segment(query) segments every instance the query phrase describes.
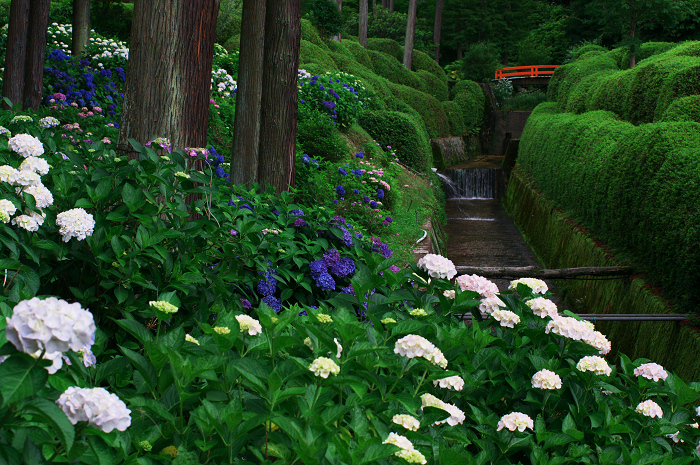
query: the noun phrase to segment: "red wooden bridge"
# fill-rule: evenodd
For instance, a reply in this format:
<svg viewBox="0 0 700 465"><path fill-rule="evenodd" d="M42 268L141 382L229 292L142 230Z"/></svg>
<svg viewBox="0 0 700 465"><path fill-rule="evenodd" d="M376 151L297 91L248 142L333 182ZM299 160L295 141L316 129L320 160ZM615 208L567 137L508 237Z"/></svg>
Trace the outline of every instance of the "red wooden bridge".
<svg viewBox="0 0 700 465"><path fill-rule="evenodd" d="M519 84L529 85L540 84L548 84L549 80L551 76L559 65L534 65L532 66L519 66L496 69L494 80L505 78L518 83Z"/></svg>

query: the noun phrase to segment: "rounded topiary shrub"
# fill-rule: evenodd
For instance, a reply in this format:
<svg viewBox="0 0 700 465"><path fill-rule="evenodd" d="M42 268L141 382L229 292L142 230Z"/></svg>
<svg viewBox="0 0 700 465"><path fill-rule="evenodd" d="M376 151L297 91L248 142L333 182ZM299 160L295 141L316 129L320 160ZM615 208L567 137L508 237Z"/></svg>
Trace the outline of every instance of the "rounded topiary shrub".
<svg viewBox="0 0 700 465"><path fill-rule="evenodd" d="M472 81L460 81L454 88L458 91L453 100L458 105L462 112L463 120L467 134L473 134L477 133L483 124L485 105L485 97L479 85Z"/></svg>
<svg viewBox="0 0 700 465"><path fill-rule="evenodd" d="M368 53L374 65L375 72L392 82L405 85L418 90L421 86L421 81L414 73L404 67L396 58L381 52L369 50Z"/></svg>
<svg viewBox="0 0 700 465"><path fill-rule="evenodd" d="M447 82L438 78L433 74L425 70L421 70L415 73L421 80L421 86L419 90L423 92L431 95L440 101L449 100L449 92Z"/></svg>
<svg viewBox="0 0 700 465"><path fill-rule="evenodd" d="M306 40L324 49L328 48L324 41L320 37L317 30L309 20L305 19L301 19L301 39Z"/></svg>
<svg viewBox="0 0 700 465"><path fill-rule="evenodd" d="M360 125L383 147L390 147L401 161L411 168L421 171L427 170L431 165L431 150L428 139L420 124L408 114L391 111L371 111L363 114L359 121Z"/></svg>
<svg viewBox="0 0 700 465"><path fill-rule="evenodd" d="M367 50L372 50L384 53L391 56L395 58L401 63L403 59L404 50L403 46L397 42L391 39L385 38L367 38Z"/></svg>
<svg viewBox="0 0 700 465"><path fill-rule="evenodd" d="M328 69L337 69L337 65L326 50L325 50L311 42L301 39L299 62L307 64L312 63L320 65Z"/></svg>
<svg viewBox="0 0 700 465"><path fill-rule="evenodd" d="M449 133L449 123L440 103L437 99L430 95L415 89L405 86L390 83L389 87L394 96L406 103L419 113L428 131L430 138L448 137Z"/></svg>
<svg viewBox="0 0 700 465"><path fill-rule="evenodd" d="M419 50L414 49L411 69L414 71L418 71L422 70L427 71L440 80L446 82L447 80L447 76L443 68L429 55Z"/></svg>
<svg viewBox="0 0 700 465"><path fill-rule="evenodd" d="M674 100L668 107L663 114L661 121L670 122L686 122L691 121L700 122L700 95L693 95Z"/></svg>
<svg viewBox="0 0 700 465"><path fill-rule="evenodd" d="M350 40L343 40L342 43L345 47L354 57L356 61L371 70L374 71L373 63L366 49L359 44L358 42Z"/></svg>
<svg viewBox="0 0 700 465"><path fill-rule="evenodd" d="M461 108L455 101L445 101L440 103L448 119L450 126L450 134L454 136L462 136L467 133Z"/></svg>

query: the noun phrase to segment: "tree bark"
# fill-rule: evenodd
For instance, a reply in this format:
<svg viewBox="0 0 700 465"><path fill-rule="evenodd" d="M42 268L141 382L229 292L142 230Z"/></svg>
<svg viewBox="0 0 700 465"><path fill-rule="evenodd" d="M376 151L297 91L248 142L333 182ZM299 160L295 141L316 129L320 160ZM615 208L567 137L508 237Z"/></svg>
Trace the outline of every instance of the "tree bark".
<svg viewBox="0 0 700 465"><path fill-rule="evenodd" d="M360 44L364 47L366 47L367 39L368 8L368 0L359 0L359 26L358 39Z"/></svg>
<svg viewBox="0 0 700 465"><path fill-rule="evenodd" d="M389 0L389 13L393 13L394 11L394 0Z"/></svg>
<svg viewBox="0 0 700 465"><path fill-rule="evenodd" d="M381 5L382 9L388 9L388 0L382 0L382 1Z"/></svg>
<svg viewBox="0 0 700 465"><path fill-rule="evenodd" d="M46 38L50 5L50 0L32 0L29 15L29 26L27 34L27 46L24 76L23 104L24 108L29 109L38 110L41 104L43 92L43 82L44 64L46 48Z"/></svg>
<svg viewBox="0 0 700 465"><path fill-rule="evenodd" d="M72 36L72 55L77 58L80 58L83 54L89 42L90 32L90 0L73 0L73 13Z"/></svg>
<svg viewBox="0 0 700 465"><path fill-rule="evenodd" d="M294 172L296 141L298 98L297 82L301 33L300 19L301 15L301 0L268 0L265 24L264 76L262 85L260 153L258 175L259 182L269 183L278 193L294 187Z"/></svg>
<svg viewBox="0 0 700 465"><path fill-rule="evenodd" d="M231 179L234 184L249 186L258 181L258 159L260 135L264 45L265 33L266 0L244 0L242 14L241 46L240 50L233 141L233 154L231 162Z"/></svg>
<svg viewBox="0 0 700 465"><path fill-rule="evenodd" d="M408 14L406 31L403 62L404 67L410 70L412 65L413 50L415 33L415 27L417 7L417 0L409 0Z"/></svg>
<svg viewBox="0 0 700 465"><path fill-rule="evenodd" d="M435 61L439 64L440 51L441 31L442 22L443 0L436 0L436 9L434 29L434 34L433 43L435 47Z"/></svg>
<svg viewBox="0 0 700 465"><path fill-rule="evenodd" d="M142 0L135 3L131 36L130 56L117 149L135 156L131 151L127 139L132 138L144 144L155 136L168 138L174 148L195 147L204 147L206 143L215 28L220 0Z"/></svg>
<svg viewBox="0 0 700 465"><path fill-rule="evenodd" d="M339 43L342 39L342 34L338 34L334 36L331 38ZM339 11L342 12L342 0L335 0L333 1L337 4L338 8Z"/></svg>
<svg viewBox="0 0 700 465"><path fill-rule="evenodd" d="M22 103L24 92L24 83L25 64L27 52L27 35L29 28L29 22L30 0L12 0L10 6L10 14L9 18L7 43L14 46L7 47L2 95L10 100L13 105Z"/></svg>

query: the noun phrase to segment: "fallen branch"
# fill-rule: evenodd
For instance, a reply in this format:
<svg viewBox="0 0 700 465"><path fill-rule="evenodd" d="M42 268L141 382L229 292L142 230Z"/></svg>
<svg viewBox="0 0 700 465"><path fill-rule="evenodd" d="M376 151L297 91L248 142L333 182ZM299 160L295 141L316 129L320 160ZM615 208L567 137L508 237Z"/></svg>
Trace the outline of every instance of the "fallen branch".
<svg viewBox="0 0 700 465"><path fill-rule="evenodd" d="M517 267L483 267L455 266L459 274L476 274L484 277L497 278L523 278L523 277L556 279L580 276L626 276L632 274L632 268L627 266L605 267L587 267L552 269L542 269L535 266Z"/></svg>

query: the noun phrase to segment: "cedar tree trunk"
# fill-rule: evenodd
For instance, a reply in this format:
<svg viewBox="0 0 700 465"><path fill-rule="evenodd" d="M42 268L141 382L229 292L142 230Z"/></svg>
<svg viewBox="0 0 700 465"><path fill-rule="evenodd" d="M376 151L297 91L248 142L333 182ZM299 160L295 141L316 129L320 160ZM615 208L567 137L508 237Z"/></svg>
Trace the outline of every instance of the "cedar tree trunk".
<svg viewBox="0 0 700 465"><path fill-rule="evenodd" d="M393 13L394 11L394 0L389 0L389 13Z"/></svg>
<svg viewBox="0 0 700 465"><path fill-rule="evenodd" d="M358 36L360 45L366 48L367 38L368 10L368 0L360 0L359 5L359 31Z"/></svg>
<svg viewBox="0 0 700 465"><path fill-rule="evenodd" d="M90 0L73 0L73 13L72 36L72 55L77 58L81 57L89 42L90 32Z"/></svg>
<svg viewBox="0 0 700 465"><path fill-rule="evenodd" d="M234 184L250 185L258 181L258 150L260 139L261 108L263 73L263 59L265 28L266 0L243 0L241 40L239 61L233 141L233 155L231 161L231 179Z"/></svg>
<svg viewBox="0 0 700 465"><path fill-rule="evenodd" d="M338 10L342 12L342 0L334 0L338 7ZM334 36L333 35L332 39L339 42L342 40L342 34L338 34Z"/></svg>
<svg viewBox="0 0 700 465"><path fill-rule="evenodd" d="M403 62L404 67L410 70L412 64L413 50L415 31L415 27L417 7L417 0L409 0L408 14L406 31Z"/></svg>
<svg viewBox="0 0 700 465"><path fill-rule="evenodd" d="M144 144L155 136L168 138L174 148L195 147L204 147L206 143L215 29L220 0L136 0L134 10L129 62L118 142L118 150L123 153L128 151L133 157L127 139L132 138Z"/></svg>
<svg viewBox="0 0 700 465"><path fill-rule="evenodd" d="M434 29L434 36L433 41L435 48L435 61L439 64L440 51L441 31L442 22L443 0L436 0L436 9Z"/></svg>
<svg viewBox="0 0 700 465"><path fill-rule="evenodd" d="M7 98L14 104L22 103L24 92L24 80L25 64L27 52L27 36L29 28L29 22L30 0L12 0L10 7L10 14L9 18L7 43L14 46L7 46L2 96Z"/></svg>
<svg viewBox="0 0 700 465"><path fill-rule="evenodd" d="M294 186L294 172L296 141L298 101L297 83L301 32L300 20L301 14L301 0L267 0L265 28L264 73L262 85L261 118L261 133L260 137L258 179L262 183L269 183L278 193Z"/></svg>

